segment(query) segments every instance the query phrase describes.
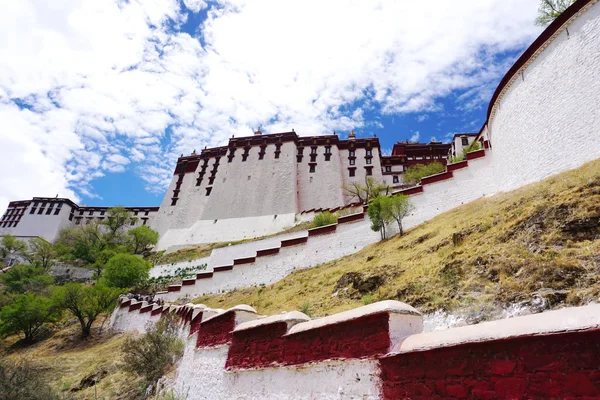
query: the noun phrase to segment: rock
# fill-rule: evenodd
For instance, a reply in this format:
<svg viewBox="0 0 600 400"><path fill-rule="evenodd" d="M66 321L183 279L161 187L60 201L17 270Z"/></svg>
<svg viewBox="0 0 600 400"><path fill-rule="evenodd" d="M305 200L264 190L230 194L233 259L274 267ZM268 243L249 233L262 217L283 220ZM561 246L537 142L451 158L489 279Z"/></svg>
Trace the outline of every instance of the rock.
<svg viewBox="0 0 600 400"><path fill-rule="evenodd" d="M70 392L76 392L92 386L97 383L109 373L105 370L101 370L94 373L83 378L78 385L72 388Z"/></svg>

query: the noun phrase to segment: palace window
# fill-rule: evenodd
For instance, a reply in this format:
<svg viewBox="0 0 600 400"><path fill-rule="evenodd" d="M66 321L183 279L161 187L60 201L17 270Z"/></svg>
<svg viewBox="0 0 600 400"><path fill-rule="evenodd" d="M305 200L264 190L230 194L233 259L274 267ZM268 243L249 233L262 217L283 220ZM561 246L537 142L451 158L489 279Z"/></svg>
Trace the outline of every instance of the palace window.
<svg viewBox="0 0 600 400"><path fill-rule="evenodd" d="M349 153L349 157L355 157L355 150L350 150Z"/></svg>
<svg viewBox="0 0 600 400"><path fill-rule="evenodd" d="M214 177L210 177L209 180L208 184L211 185L214 183L214 179L215 179Z"/></svg>
<svg viewBox="0 0 600 400"><path fill-rule="evenodd" d="M355 165L355 161L354 159L350 159L349 161L349 165L351 165L351 166Z"/></svg>
<svg viewBox="0 0 600 400"><path fill-rule="evenodd" d="M69 221L72 221L74 216L73 212L72 214L71 212L69 215Z"/></svg>
<svg viewBox="0 0 600 400"><path fill-rule="evenodd" d="M146 225L148 220L144 218L145 219L141 219L143 220L143 225Z"/></svg>
<svg viewBox="0 0 600 400"><path fill-rule="evenodd" d="M177 204L178 198L172 198L172 201L171 206L175 206Z"/></svg>
<svg viewBox="0 0 600 400"><path fill-rule="evenodd" d="M235 156L234 153L235 153L235 149L233 148L229 150L231 151L230 152L228 156L228 161L230 164Z"/></svg>
<svg viewBox="0 0 600 400"><path fill-rule="evenodd" d="M48 208L46 212L46 215L50 215L52 212L52 208Z"/></svg>
<svg viewBox="0 0 600 400"><path fill-rule="evenodd" d="M395 183L395 184L399 183L399 177L395 175L394 177L393 175L393 183Z"/></svg>
<svg viewBox="0 0 600 400"><path fill-rule="evenodd" d="M301 156L302 154L303 156L303 149L304 149L303 147L299 147L298 149L297 147L297 155Z"/></svg>
<svg viewBox="0 0 600 400"><path fill-rule="evenodd" d="M44 210L44 208L40 208L38 212L38 216L39 215L43 214Z"/></svg>
<svg viewBox="0 0 600 400"><path fill-rule="evenodd" d="M281 152L281 144L277 142L274 154L276 156L273 158L278 159Z"/></svg>
<svg viewBox="0 0 600 400"><path fill-rule="evenodd" d="M325 149L325 154L331 154L331 146L326 146Z"/></svg>
<svg viewBox="0 0 600 400"><path fill-rule="evenodd" d="M372 151L371 149L367 149L366 152L366 156L372 156Z"/></svg>
<svg viewBox="0 0 600 400"><path fill-rule="evenodd" d="M36 210L36 207L32 207L30 211L30 214L35 214Z"/></svg>
<svg viewBox="0 0 600 400"><path fill-rule="evenodd" d="M366 164L372 164L372 159L370 158L366 158Z"/></svg>
<svg viewBox="0 0 600 400"><path fill-rule="evenodd" d="M245 162L247 159L249 155L249 148L245 148L244 153L242 155L242 162Z"/></svg>
<svg viewBox="0 0 600 400"><path fill-rule="evenodd" d="M91 216L93 216L93 211L90 211L89 214Z"/></svg>
<svg viewBox="0 0 600 400"><path fill-rule="evenodd" d="M266 145L262 145L260 148L259 156L259 160L263 160L266 153Z"/></svg>
<svg viewBox="0 0 600 400"><path fill-rule="evenodd" d="M349 169L349 175L350 177L354 177L355 175L355 169L353 168L351 169Z"/></svg>
<svg viewBox="0 0 600 400"><path fill-rule="evenodd" d="M385 172L391 172L391 166L386 166L385 168Z"/></svg>
<svg viewBox="0 0 600 400"><path fill-rule="evenodd" d="M365 167L366 171L366 175L368 176L372 176L372 167Z"/></svg>
<svg viewBox="0 0 600 400"><path fill-rule="evenodd" d="M316 160L317 154L310 154L310 161L314 163L315 161L316 163Z"/></svg>
<svg viewBox="0 0 600 400"><path fill-rule="evenodd" d="M135 225L136 221L135 220L131 220L130 225L133 226Z"/></svg>
<svg viewBox="0 0 600 400"><path fill-rule="evenodd" d="M311 150L311 154L317 154L317 147L312 147Z"/></svg>
<svg viewBox="0 0 600 400"><path fill-rule="evenodd" d="M468 138L466 137L462 137L461 140L462 142L462 146L467 146L469 145Z"/></svg>
<svg viewBox="0 0 600 400"><path fill-rule="evenodd" d="M211 194L212 188L213 187L207 187L206 190L206 196L209 196Z"/></svg>
<svg viewBox="0 0 600 400"><path fill-rule="evenodd" d="M309 165L309 173L314 173L315 171L315 167L317 167L313 164Z"/></svg>

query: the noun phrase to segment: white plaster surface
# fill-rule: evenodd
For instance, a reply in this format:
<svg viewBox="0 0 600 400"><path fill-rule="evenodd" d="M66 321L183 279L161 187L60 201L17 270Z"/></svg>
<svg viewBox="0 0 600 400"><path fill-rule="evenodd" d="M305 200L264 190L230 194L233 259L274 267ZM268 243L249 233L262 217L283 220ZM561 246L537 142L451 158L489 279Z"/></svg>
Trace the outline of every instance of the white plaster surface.
<svg viewBox="0 0 600 400"><path fill-rule="evenodd" d="M171 264L162 264L153 266L149 273L150 277L155 277L172 275L177 269L193 267L201 266L201 265L209 263L210 257L201 258L189 261L185 261ZM197 272L205 272L207 269L202 270L198 269Z"/></svg>
<svg viewBox="0 0 600 400"><path fill-rule="evenodd" d="M129 307L120 308L118 305L111 316L110 327L116 331L136 331L140 333L145 333L149 322L151 325L160 319L160 314L151 317L151 312L140 314L138 309L129 313ZM145 301L143 306L146 304Z"/></svg>
<svg viewBox="0 0 600 400"><path fill-rule="evenodd" d="M259 317L259 319L243 323L237 326L233 331L241 331L250 329L265 325L281 322L285 322L289 326L303 322L309 321L310 317L298 311L293 311L265 317Z"/></svg>
<svg viewBox="0 0 600 400"><path fill-rule="evenodd" d="M377 361L370 360L328 361L301 367L285 367L235 372L225 371L225 365L229 346L194 350L196 334L186 341L185 353L178 367L175 388L178 393L187 395L189 400L249 399L247 400L266 399L280 400L285 399L327 400L352 399L378 399L380 382Z"/></svg>
<svg viewBox="0 0 600 400"><path fill-rule="evenodd" d="M393 353L403 353L457 345L464 343L475 343L521 336L544 335L553 333L584 330L589 329L596 329L600 327L600 304L595 304L582 307L567 308L559 310L501 320L486 322L480 324L454 328L438 331L410 335L393 348Z"/></svg>
<svg viewBox="0 0 600 400"><path fill-rule="evenodd" d="M568 25L568 35L565 28L533 62L517 75L500 101L496 103L496 109L488 124L488 134L491 140L494 157L495 179L500 190L507 191L560 172L575 168L586 162L600 157L600 4L596 2L581 16Z"/></svg>

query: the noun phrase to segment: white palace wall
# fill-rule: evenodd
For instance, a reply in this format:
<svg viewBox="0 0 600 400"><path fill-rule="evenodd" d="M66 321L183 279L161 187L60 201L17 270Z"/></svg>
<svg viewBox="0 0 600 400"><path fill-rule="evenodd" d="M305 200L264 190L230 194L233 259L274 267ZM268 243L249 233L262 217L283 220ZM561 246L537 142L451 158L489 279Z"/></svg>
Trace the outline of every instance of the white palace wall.
<svg viewBox="0 0 600 400"><path fill-rule="evenodd" d="M515 75L512 82L495 105L488 124L489 135L494 155L494 173L499 189L503 191L511 190L559 172L575 168L586 162L600 157L600 4L594 2L580 17L573 20L557 32L554 40L546 42L547 46L521 73Z"/></svg>

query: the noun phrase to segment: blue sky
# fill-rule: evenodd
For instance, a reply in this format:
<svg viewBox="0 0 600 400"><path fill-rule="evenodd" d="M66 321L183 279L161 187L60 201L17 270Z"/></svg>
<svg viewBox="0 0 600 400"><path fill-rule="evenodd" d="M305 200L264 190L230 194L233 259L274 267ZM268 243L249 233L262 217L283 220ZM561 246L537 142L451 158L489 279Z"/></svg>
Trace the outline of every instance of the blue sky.
<svg viewBox="0 0 600 400"><path fill-rule="evenodd" d="M250 135L258 125L266 133L294 130L300 135L339 134L344 138L353 128L359 137L377 135L385 152L398 140L446 141L456 132L477 132L484 122L488 101L504 72L541 31L534 23L538 0L490 0L449 2L436 0L423 4L383 0L370 2L343 0L318 1L254 0L138 0L120 1L66 0L45 4L24 0L0 15L0 35L7 39L0 43L0 119L5 123L0 138L0 209L11 200L57 195L90 205L159 205L179 154L226 143L228 137Z"/></svg>

